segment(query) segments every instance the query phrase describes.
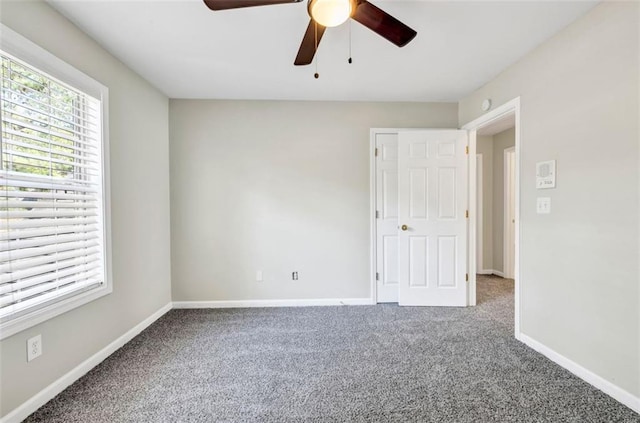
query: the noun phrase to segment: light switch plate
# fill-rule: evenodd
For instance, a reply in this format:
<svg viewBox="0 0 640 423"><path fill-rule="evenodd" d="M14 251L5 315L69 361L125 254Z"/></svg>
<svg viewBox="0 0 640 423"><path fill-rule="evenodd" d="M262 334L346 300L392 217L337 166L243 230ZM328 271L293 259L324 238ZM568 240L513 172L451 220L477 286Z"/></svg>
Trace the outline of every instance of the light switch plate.
<svg viewBox="0 0 640 423"><path fill-rule="evenodd" d="M551 197L538 197L537 200L537 213L540 214L550 214L551 201Z"/></svg>

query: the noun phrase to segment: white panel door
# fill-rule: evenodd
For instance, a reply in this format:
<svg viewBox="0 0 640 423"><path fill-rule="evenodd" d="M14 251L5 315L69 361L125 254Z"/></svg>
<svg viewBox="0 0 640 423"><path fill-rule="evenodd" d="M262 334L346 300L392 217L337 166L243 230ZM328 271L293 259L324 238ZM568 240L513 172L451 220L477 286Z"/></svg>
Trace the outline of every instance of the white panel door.
<svg viewBox="0 0 640 423"><path fill-rule="evenodd" d="M465 150L467 143L467 131L451 130L400 131L398 139L398 233L399 304L410 306L467 306L466 260L467 250L467 219L465 215L467 207L467 156Z"/></svg>
<svg viewBox="0 0 640 423"><path fill-rule="evenodd" d="M377 302L398 302L398 165L397 158L398 146L398 133L377 133L375 141L375 146L377 150L376 163L376 241L377 297Z"/></svg>

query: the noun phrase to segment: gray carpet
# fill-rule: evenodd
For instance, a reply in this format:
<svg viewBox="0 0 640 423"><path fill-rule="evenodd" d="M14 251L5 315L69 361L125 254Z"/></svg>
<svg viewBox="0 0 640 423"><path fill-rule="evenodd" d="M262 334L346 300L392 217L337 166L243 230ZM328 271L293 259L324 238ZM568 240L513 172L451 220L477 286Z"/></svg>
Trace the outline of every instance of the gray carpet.
<svg viewBox="0 0 640 423"><path fill-rule="evenodd" d="M481 277L478 284L479 305L474 308L403 308L396 305L212 310L173 310L27 419L32 422L452 422L640 422L640 416L513 339L513 281L492 277Z"/></svg>

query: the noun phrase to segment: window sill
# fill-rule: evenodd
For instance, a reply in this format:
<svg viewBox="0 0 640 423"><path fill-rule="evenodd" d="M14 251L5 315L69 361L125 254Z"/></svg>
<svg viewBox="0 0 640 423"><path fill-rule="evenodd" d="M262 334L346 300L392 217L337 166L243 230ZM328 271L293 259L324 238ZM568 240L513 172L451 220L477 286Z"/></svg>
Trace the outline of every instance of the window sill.
<svg viewBox="0 0 640 423"><path fill-rule="evenodd" d="M105 285L85 292L36 310L19 317L6 321L0 325L0 340L3 340L31 327L53 318L111 293L113 291L109 283Z"/></svg>

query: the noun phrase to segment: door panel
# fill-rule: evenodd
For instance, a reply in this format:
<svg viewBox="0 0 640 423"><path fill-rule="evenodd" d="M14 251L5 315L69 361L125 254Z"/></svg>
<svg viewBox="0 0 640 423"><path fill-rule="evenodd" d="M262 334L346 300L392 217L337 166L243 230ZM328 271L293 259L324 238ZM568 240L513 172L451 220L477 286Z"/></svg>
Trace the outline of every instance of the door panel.
<svg viewBox="0 0 640 423"><path fill-rule="evenodd" d="M375 146L378 152L376 159L376 208L377 212L376 229L377 302L398 302L398 296L398 206L398 168L397 163L398 141L397 133L377 133L375 141Z"/></svg>
<svg viewBox="0 0 640 423"><path fill-rule="evenodd" d="M428 255L428 238L423 236L409 236L409 285L413 287L428 287L428 262L423 259L424 257Z"/></svg>
<svg viewBox="0 0 640 423"><path fill-rule="evenodd" d="M450 130L401 131L398 136L398 226L406 225L406 230L400 229L398 235L399 305L467 306L466 256L467 220L465 216L467 196L467 157L465 151L467 136L465 131Z"/></svg>
<svg viewBox="0 0 640 423"><path fill-rule="evenodd" d="M383 188L382 197L382 219L397 219L398 215L398 181L397 166L393 169L385 169L381 171Z"/></svg>
<svg viewBox="0 0 640 423"><path fill-rule="evenodd" d="M409 172L409 215L413 218L427 218L427 204L428 194L427 190L428 184L426 171L422 169L411 169Z"/></svg>
<svg viewBox="0 0 640 423"><path fill-rule="evenodd" d="M385 286L393 285L395 290L397 291L398 275L398 237L395 235L383 235L383 271L382 280Z"/></svg>
<svg viewBox="0 0 640 423"><path fill-rule="evenodd" d="M438 287L455 287L457 278L456 272L457 268L456 264L457 258L457 236L438 236L438 251L437 255L438 259Z"/></svg>
<svg viewBox="0 0 640 423"><path fill-rule="evenodd" d="M456 177L456 168L446 167L437 168L438 172L438 219L456 219L456 200L457 196Z"/></svg>

